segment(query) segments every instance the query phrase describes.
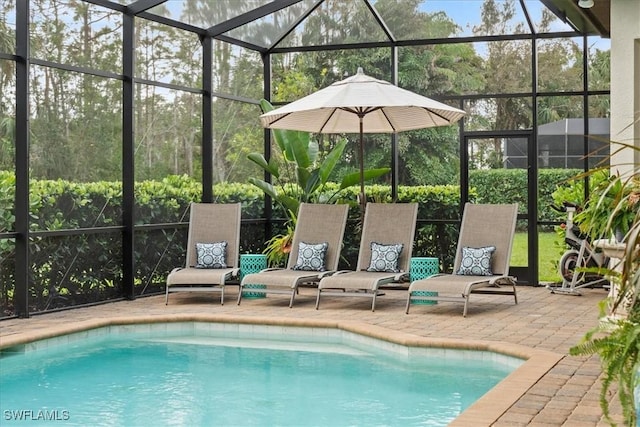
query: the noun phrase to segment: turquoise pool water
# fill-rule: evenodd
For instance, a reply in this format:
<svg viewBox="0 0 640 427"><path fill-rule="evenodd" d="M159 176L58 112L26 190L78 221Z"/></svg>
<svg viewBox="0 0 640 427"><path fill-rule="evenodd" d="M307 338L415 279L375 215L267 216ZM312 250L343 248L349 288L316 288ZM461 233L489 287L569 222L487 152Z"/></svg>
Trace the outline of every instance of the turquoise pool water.
<svg viewBox="0 0 640 427"><path fill-rule="evenodd" d="M0 362L0 404L2 411L2 425L25 425L25 421L38 421L36 425L127 426L444 426L512 371L520 362L511 358L500 358L488 363L487 357L472 357L470 352L447 352L441 356L413 355L365 340L347 344L344 339L326 336L315 342L304 341L299 337L292 341L283 336L256 336L240 337L235 334L174 334L167 330L163 334L143 333L113 333L51 345L36 350L4 352Z"/></svg>

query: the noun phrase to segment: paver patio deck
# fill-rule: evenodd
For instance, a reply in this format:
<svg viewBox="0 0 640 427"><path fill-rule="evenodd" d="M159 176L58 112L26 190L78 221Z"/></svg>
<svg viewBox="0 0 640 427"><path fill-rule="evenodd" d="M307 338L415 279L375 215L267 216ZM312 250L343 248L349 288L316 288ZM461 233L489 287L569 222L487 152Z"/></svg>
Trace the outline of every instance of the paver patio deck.
<svg viewBox="0 0 640 427"><path fill-rule="evenodd" d="M534 383L526 385L526 391L487 425L500 426L603 426L609 424L603 418L599 403L600 379L601 369L597 357L576 357L568 355L569 348L579 342L583 335L598 323L598 303L608 295L604 289L586 289L581 297L552 294L543 287L518 287L519 305L514 305L512 297L478 295L473 297L467 318L462 318L462 304L441 303L436 306L412 306L410 314L405 314L406 291L390 290L378 300L375 313L370 311L370 300L363 298L323 298L319 310L315 310L315 290L302 288L293 308L288 308L288 296L276 295L261 299L243 299L241 306L236 305L237 287L232 287L226 292L225 305L220 305L219 294L173 294L167 307L164 303L164 296L153 296L33 316L28 319L11 319L0 322L0 347L48 334L56 334L88 321L127 318L174 318L182 316L210 316L251 319L275 319L279 322L321 321L337 321L352 322L385 331L388 335L401 334L439 340L481 341L499 345L524 346L532 349L555 353L559 361ZM461 416L458 425L481 425ZM620 408L615 404L612 410L615 421L620 421Z"/></svg>

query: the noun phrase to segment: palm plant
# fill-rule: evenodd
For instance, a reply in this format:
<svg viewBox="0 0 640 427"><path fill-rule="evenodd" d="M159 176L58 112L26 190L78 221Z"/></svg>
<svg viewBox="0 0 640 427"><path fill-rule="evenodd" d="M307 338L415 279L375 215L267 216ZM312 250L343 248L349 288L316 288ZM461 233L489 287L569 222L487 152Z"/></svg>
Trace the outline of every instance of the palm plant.
<svg viewBox="0 0 640 427"><path fill-rule="evenodd" d="M614 425L610 412L608 396L613 386L617 384L619 399L622 407L624 424L630 426L636 426L638 419L638 408L635 394L640 386L640 302L638 298L640 288L640 167L635 164L629 174L612 176L592 193L585 209L581 214L583 228L594 238L609 238L617 231L623 231L624 255L619 264L606 271L612 283L618 290L612 301L602 301L600 308L601 314L605 320L586 334L582 342L571 348L570 353L574 355L586 355L597 354L600 358L603 370L603 380L600 395L600 404L604 415L610 423ZM623 308L624 317L606 317L608 306L611 313L619 313L619 308ZM619 144L624 148L640 150L637 146Z"/></svg>
<svg viewBox="0 0 640 427"><path fill-rule="evenodd" d="M289 241L295 227L295 222L300 204L304 202L313 203L335 203L341 190L360 184L360 175L358 171L343 176L337 191L327 192L327 184L330 180L338 162L342 156L347 143L345 138L341 139L324 158L320 160L318 143L310 137L308 132L272 129L272 134L280 153L267 160L260 152L249 153L248 158L272 176L273 184L257 178L249 178L249 182L258 187L282 208L288 220L286 233L272 237L269 241L265 252L271 263L280 263L286 258L287 245L281 243ZM366 169L364 173L364 181L373 179L389 173L390 168ZM274 107L267 101L263 99L260 104L263 112L271 111Z"/></svg>

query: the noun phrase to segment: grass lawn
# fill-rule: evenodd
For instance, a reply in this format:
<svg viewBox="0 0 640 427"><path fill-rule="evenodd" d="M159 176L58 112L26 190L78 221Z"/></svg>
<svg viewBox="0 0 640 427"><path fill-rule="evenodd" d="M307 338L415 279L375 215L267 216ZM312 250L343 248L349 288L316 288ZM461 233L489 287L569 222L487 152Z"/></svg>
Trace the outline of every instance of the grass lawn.
<svg viewBox="0 0 640 427"><path fill-rule="evenodd" d="M557 271L557 264L563 252L558 246L559 242L556 233L552 232L546 233L539 233L539 278L540 282L560 282L560 276ZM527 251L528 247L527 238L527 233L521 232L517 232L514 237L514 241L510 264L513 266L524 266L528 265L528 258Z"/></svg>

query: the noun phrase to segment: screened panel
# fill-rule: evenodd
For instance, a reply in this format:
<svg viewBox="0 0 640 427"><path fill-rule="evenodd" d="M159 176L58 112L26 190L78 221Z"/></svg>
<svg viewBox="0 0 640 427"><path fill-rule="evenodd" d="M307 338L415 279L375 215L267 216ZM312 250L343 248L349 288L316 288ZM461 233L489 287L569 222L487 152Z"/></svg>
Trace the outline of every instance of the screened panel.
<svg viewBox="0 0 640 427"><path fill-rule="evenodd" d="M610 39L605 39L593 37L589 37L587 42L588 46L588 85L589 90L610 90L610 57L611 43Z"/></svg>
<svg viewBox="0 0 640 427"><path fill-rule="evenodd" d="M519 3L511 0L499 0L488 3L480 1L450 0L421 0L415 7L415 11L440 24L447 21L454 23L457 28L453 36L461 37L485 35L524 34L532 32L528 26L522 9ZM387 9L380 6L378 10L389 26L392 32L398 33L397 37L401 39L416 38L415 35L402 30L403 23L392 15L402 9L402 4L398 4L397 8ZM379 0L374 3L377 7L384 2ZM436 32L432 37L443 37Z"/></svg>
<svg viewBox="0 0 640 427"><path fill-rule="evenodd" d="M14 239L0 239L0 318L12 316L16 314L16 310L14 306L15 288L15 274L16 270L15 261L15 243Z"/></svg>
<svg viewBox="0 0 640 427"><path fill-rule="evenodd" d="M327 0L311 12L307 18L282 40L278 47L315 46L322 46L330 44L337 44L384 41L389 39L374 17L370 10L366 7L364 2L358 1L351 1L347 2L336 0ZM315 2L304 2L306 7Z"/></svg>
<svg viewBox="0 0 640 427"><path fill-rule="evenodd" d="M201 95L197 94L148 85L138 84L135 88L135 168L136 180L161 179L169 175L185 175L199 181L202 169L201 152L202 103Z"/></svg>
<svg viewBox="0 0 640 427"><path fill-rule="evenodd" d="M538 233L539 261L538 260L539 278L540 282L551 283L559 283L563 280L558 271L558 262L562 254L560 248L565 247L564 239L564 235L559 235L555 228L550 226L538 226Z"/></svg>
<svg viewBox="0 0 640 427"><path fill-rule="evenodd" d="M468 152L469 166L469 191L476 194L476 203L518 203L518 214L529 215L526 219L517 220L512 256L510 265L516 267L528 267L528 227L530 223L536 221L537 212L529 212L528 195L530 190L528 172L529 168L528 147L533 141L528 136L522 135L505 136L487 135L487 137L474 137L465 139Z"/></svg>
<svg viewBox="0 0 640 427"><path fill-rule="evenodd" d="M437 98L438 96L468 94L486 93L487 87L482 54L487 54L486 43L453 43L450 44L398 47L398 64L399 86L428 97Z"/></svg>
<svg viewBox="0 0 640 427"><path fill-rule="evenodd" d="M122 15L118 12L79 0L38 0L31 1L30 50L31 57L58 63L101 70L120 74L122 67Z"/></svg>
<svg viewBox="0 0 640 427"><path fill-rule="evenodd" d="M582 39L578 38L556 38L540 40L537 43L538 67L538 90L541 92L552 92L579 91L583 90L583 77L584 73L582 61L583 60L582 49Z"/></svg>
<svg viewBox="0 0 640 427"><path fill-rule="evenodd" d="M295 4L266 16L261 17L242 26L232 29L224 34L236 39L263 47L270 47L275 45L284 46L278 42L284 38L294 45L299 46L303 45L303 36L307 20L305 20L291 31L294 26L301 17L307 13L315 4L316 0L304 0L299 3ZM323 9L323 5L318 9Z"/></svg>
<svg viewBox="0 0 640 427"><path fill-rule="evenodd" d="M41 312L49 310L117 299L122 296L122 242L121 233L113 233L50 237L33 237L29 246L29 275L29 303L31 312Z"/></svg>
<svg viewBox="0 0 640 427"><path fill-rule="evenodd" d="M213 161L214 183L227 182L237 182L246 183L249 177L263 178L263 171L256 165L247 159L247 155L252 152L263 153L263 129L260 124L259 117L261 113L259 106L221 98L215 98L213 105Z"/></svg>
<svg viewBox="0 0 640 427"><path fill-rule="evenodd" d="M533 121L531 108L531 97L525 97L521 98L515 97L509 98L488 98L465 101L465 105L464 110L468 113L465 117L465 130L473 131L488 130L510 130L531 129Z"/></svg>
<svg viewBox="0 0 640 427"><path fill-rule="evenodd" d="M217 94L226 94L251 99L262 99L264 84L263 77L263 63L261 57L257 52L253 51L221 41L214 40L212 52L213 61L212 68L212 82L213 92Z"/></svg>
<svg viewBox="0 0 640 427"><path fill-rule="evenodd" d="M75 182L87 182L105 180L111 181L121 179L122 169L122 85L120 81L40 66L32 66L30 85L30 168L32 178L69 180Z"/></svg>
<svg viewBox="0 0 640 427"><path fill-rule="evenodd" d="M214 1L188 0L172 0L151 8L147 11L152 14L182 22L201 28L208 28L239 15L249 12L270 2L272 0L218 0Z"/></svg>
<svg viewBox="0 0 640 427"><path fill-rule="evenodd" d="M0 98L0 186L3 188L14 188L13 175L15 168L15 107L16 103L15 92L15 77L14 73L15 67L13 61L4 60L0 59L0 91L2 95ZM9 221L5 217L6 213L0 207L0 222L0 232L14 229L13 220ZM5 191L0 194L0 206L13 206L14 200L12 191Z"/></svg>
<svg viewBox="0 0 640 427"><path fill-rule="evenodd" d="M459 153L459 125L434 128L405 132L398 135L399 165L398 163L399 184L408 186L425 185L459 185L460 158Z"/></svg>
<svg viewBox="0 0 640 427"><path fill-rule="evenodd" d="M273 68L272 84L273 90L272 99L274 104L291 102L310 94L356 73L360 66L364 73L370 76L387 81L391 81L391 63L390 50L386 48L366 49L325 51L275 55L272 60ZM410 89L402 81L401 77L400 86Z"/></svg>
<svg viewBox="0 0 640 427"><path fill-rule="evenodd" d="M393 36L398 40L425 39L455 37L464 34L460 23L455 20L461 17L456 8L446 4L454 2L443 2L421 1L408 3L383 1L372 1L373 6L385 22Z"/></svg>
<svg viewBox="0 0 640 427"><path fill-rule="evenodd" d="M538 97L538 125L556 122L559 120L575 118L582 118L583 114L584 98L580 96L569 96L558 95L554 96L542 96Z"/></svg>
<svg viewBox="0 0 640 427"><path fill-rule="evenodd" d="M265 237L265 225L259 222L255 223L248 222L242 224L240 235L240 254L261 254L265 247L265 243L269 237ZM245 217L244 205L243 207L243 220Z"/></svg>
<svg viewBox="0 0 640 427"><path fill-rule="evenodd" d="M136 271L136 278L134 290L136 296L147 295L165 291L166 279L172 269L185 266L186 245L188 230L186 226L176 228L169 228L158 230L136 230L134 239ZM189 222L188 208L184 221Z"/></svg>
<svg viewBox="0 0 640 427"><path fill-rule="evenodd" d="M545 97L539 99L539 112L538 143L541 156L541 167L577 169L584 169L586 156L588 156L588 167L604 164L609 156L610 125L609 118L605 115L601 117L595 115L589 118L587 123L582 116L583 98L578 96L570 97ZM598 104L607 105L608 96L591 96L589 99L594 101L594 111ZM548 121L550 117L556 118L556 120Z"/></svg>
<svg viewBox="0 0 640 427"><path fill-rule="evenodd" d="M475 43L474 46L479 55L484 59L484 74L485 86L479 93L489 94L528 93L532 92L532 60L531 55L532 49L530 40L509 40L480 43Z"/></svg>
<svg viewBox="0 0 640 427"><path fill-rule="evenodd" d="M591 168L606 166L610 160L611 148L611 141L616 139L610 135L610 95L592 95L588 97L589 122L588 155L588 167Z"/></svg>
<svg viewBox="0 0 640 427"><path fill-rule="evenodd" d="M610 95L590 95L588 98L588 109L590 118L610 118L611 112L611 108Z"/></svg>
<svg viewBox="0 0 640 427"><path fill-rule="evenodd" d="M439 272L452 274L459 233L459 224L460 218L458 205L454 207L450 204L449 208L441 213L438 210L438 216L445 217L437 219L450 219L454 222L450 223L439 222L419 224L416 233L414 241L413 254L416 257L434 257L438 258L439 264ZM433 217L433 213L429 214L430 207L421 202L419 206L418 219Z"/></svg>
<svg viewBox="0 0 640 427"><path fill-rule="evenodd" d="M544 6L544 4L539 0L524 0L525 7L533 25L533 31L540 34L542 33L559 32L570 32L574 30L569 23L561 19Z"/></svg>
<svg viewBox="0 0 640 427"><path fill-rule="evenodd" d="M502 41L429 45L399 48L399 64L400 86L405 87L404 79L412 83L423 84L412 90L427 96L443 95L504 94L532 93L531 40L508 40Z"/></svg>
<svg viewBox="0 0 640 427"><path fill-rule="evenodd" d="M0 5L0 34L3 34L0 38L0 52L4 53L15 54L15 42L16 20L15 4L12 2L2 2ZM0 68L1 70L5 68Z"/></svg>
<svg viewBox="0 0 640 427"><path fill-rule="evenodd" d="M80 183L66 180L32 180L30 187L30 199L31 229L38 231L43 230L52 231L85 228L117 226L122 224L122 187L121 182Z"/></svg>
<svg viewBox="0 0 640 427"><path fill-rule="evenodd" d="M201 74L202 70L202 46L196 34L146 20L136 19L135 76L142 79L178 85L193 88L202 88Z"/></svg>

